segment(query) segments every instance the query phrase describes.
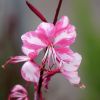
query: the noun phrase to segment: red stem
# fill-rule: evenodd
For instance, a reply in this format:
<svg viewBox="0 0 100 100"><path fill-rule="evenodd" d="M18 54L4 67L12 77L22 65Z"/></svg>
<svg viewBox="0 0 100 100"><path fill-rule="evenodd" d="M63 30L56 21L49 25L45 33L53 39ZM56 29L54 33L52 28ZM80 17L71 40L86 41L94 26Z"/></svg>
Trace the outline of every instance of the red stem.
<svg viewBox="0 0 100 100"><path fill-rule="evenodd" d="M52 76L56 74L56 73L60 73L60 69L58 67L57 69L49 71L47 76L50 77L48 76Z"/></svg>
<svg viewBox="0 0 100 100"><path fill-rule="evenodd" d="M53 23L54 25L57 21L60 9L61 8L62 0L59 0L58 7L57 7L54 19Z"/></svg>
<svg viewBox="0 0 100 100"><path fill-rule="evenodd" d="M45 59L42 63L42 67L40 72L40 76L38 86L37 95L37 97L38 95L37 100L43 100L41 89L42 87L43 77L45 66L45 64L47 60L48 54ZM45 53L47 49L48 48L46 48Z"/></svg>
<svg viewBox="0 0 100 100"><path fill-rule="evenodd" d="M35 13L42 21L47 22L46 18L42 15L40 11L37 9L30 3L26 0L27 7L28 6L31 10L31 11Z"/></svg>
<svg viewBox="0 0 100 100"><path fill-rule="evenodd" d="M42 91L41 93L42 84L43 78L42 80L44 71L45 70L41 69L39 82L38 87L38 92L37 90L38 98L37 96L38 100L42 100ZM43 66L44 69L45 65L45 63Z"/></svg>

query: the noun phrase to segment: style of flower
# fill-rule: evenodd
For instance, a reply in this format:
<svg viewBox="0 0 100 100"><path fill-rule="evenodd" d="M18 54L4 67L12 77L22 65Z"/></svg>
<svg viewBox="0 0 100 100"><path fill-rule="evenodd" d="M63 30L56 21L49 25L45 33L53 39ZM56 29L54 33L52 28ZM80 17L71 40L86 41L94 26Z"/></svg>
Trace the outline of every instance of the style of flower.
<svg viewBox="0 0 100 100"><path fill-rule="evenodd" d="M15 85L11 91L10 95L9 96L8 100L29 100L27 91L26 90L22 85Z"/></svg>

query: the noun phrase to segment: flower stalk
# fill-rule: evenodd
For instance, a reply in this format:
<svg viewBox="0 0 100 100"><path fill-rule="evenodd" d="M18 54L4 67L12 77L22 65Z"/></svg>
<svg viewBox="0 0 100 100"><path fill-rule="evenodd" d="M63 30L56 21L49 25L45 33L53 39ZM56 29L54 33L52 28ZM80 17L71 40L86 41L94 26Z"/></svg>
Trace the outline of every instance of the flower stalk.
<svg viewBox="0 0 100 100"><path fill-rule="evenodd" d="M42 67L40 71L40 76L38 84L37 95L37 97L38 95L37 100L43 100L42 96L41 87L42 89L43 76L46 62L48 57L48 52L49 54L47 47L45 51L45 56L46 56L42 61Z"/></svg>
<svg viewBox="0 0 100 100"><path fill-rule="evenodd" d="M62 3L63 0L59 0L58 7L57 7L54 19L53 23L54 25L57 21L60 10Z"/></svg>
<svg viewBox="0 0 100 100"><path fill-rule="evenodd" d="M26 0L26 3L28 7L29 7L31 11L35 13L42 21L47 22L46 18L45 18L41 12L30 3Z"/></svg>
<svg viewBox="0 0 100 100"><path fill-rule="evenodd" d="M42 86L43 76L44 70L41 69L40 74L39 83L38 84L38 88L37 95L38 93L37 97L38 95L37 100L43 100L41 94L42 96L41 92L42 94L41 90ZM45 66L44 64L43 69Z"/></svg>

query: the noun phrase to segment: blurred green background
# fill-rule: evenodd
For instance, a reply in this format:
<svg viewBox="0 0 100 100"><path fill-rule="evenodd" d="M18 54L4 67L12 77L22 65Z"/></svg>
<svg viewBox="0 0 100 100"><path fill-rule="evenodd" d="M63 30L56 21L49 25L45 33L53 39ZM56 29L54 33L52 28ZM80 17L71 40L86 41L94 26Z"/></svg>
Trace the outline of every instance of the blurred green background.
<svg viewBox="0 0 100 100"><path fill-rule="evenodd" d="M78 33L76 41L72 47L74 51L79 52L82 56L83 58L81 66L79 71L82 82L86 85L86 89L81 90L72 86L65 80L60 76L58 76L52 80L50 87L51 88L46 95L46 92L45 94L46 100L100 100L100 48L100 0L63 0L63 3L60 11L59 18L64 15L66 15L70 18L71 23L75 25ZM37 17L36 15L31 12L28 8L25 3L25 0L0 0L0 65L1 65L11 56L18 55L22 54L21 49L21 44L22 46L21 40L20 38L22 34L30 30L32 30L36 28L39 23L41 23L41 22ZM7 100L7 97L12 86L16 84L23 84L25 87L26 85L25 81L22 78L20 74L20 69L22 64L18 65L8 65L6 70L5 70L0 67L0 100ZM45 15L49 22L52 22L54 16L55 10L57 6L58 0L29 0ZM31 99L32 100L33 88L32 84L26 88L28 89Z"/></svg>

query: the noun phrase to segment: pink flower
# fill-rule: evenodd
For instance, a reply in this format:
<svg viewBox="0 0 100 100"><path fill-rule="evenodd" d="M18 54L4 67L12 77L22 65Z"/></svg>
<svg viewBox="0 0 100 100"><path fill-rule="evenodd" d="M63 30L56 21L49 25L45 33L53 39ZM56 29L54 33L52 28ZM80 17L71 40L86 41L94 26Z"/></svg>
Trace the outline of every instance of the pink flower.
<svg viewBox="0 0 100 100"><path fill-rule="evenodd" d="M43 57L42 62L46 60L47 58L48 68L51 69L52 69L51 67L52 65L56 65L59 69L62 74L63 75L64 75L66 79L68 79L70 83L74 84L78 84L80 83L80 79L77 71L81 62L81 57L78 53L74 53L70 48L70 45L74 43L76 36L76 34L75 27L69 23L69 20L67 16L63 16L55 25L50 23L43 22L39 25L35 31L31 31L24 34L21 38L23 42L23 44L22 49L24 53L28 55L33 54L34 51L38 53L37 54L42 50L44 50L46 48L45 56ZM50 78L49 76L49 79L44 79L48 81ZM51 60L52 58L52 62Z"/></svg>
<svg viewBox="0 0 100 100"><path fill-rule="evenodd" d="M11 91L10 96L9 94L8 100L29 100L27 91L26 90L22 85L15 85Z"/></svg>

